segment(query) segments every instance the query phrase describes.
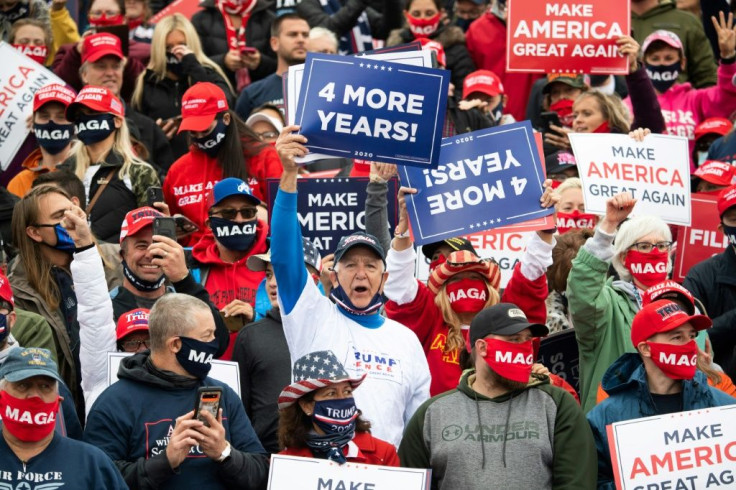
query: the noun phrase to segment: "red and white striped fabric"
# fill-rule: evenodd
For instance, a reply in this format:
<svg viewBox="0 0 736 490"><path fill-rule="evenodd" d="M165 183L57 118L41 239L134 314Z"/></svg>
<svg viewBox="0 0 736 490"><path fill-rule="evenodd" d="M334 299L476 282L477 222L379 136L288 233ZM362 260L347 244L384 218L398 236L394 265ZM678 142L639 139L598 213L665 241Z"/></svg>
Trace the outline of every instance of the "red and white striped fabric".
<svg viewBox="0 0 736 490"><path fill-rule="evenodd" d="M360 378L350 378L344 367L332 351L317 351L306 355L298 359L294 364L292 374L294 382L283 389L278 398L278 409L282 410L292 405L306 394L324 387L346 381L350 383L353 389L357 388L365 378L367 374L363 374Z"/></svg>
<svg viewBox="0 0 736 490"><path fill-rule="evenodd" d="M499 287L501 275L499 267L494 261L487 259L481 259L471 252L464 250L453 252L448 255L445 262L435 268L431 273L427 283L428 287L433 294L437 294L445 282L454 275L464 272L478 272L495 290Z"/></svg>

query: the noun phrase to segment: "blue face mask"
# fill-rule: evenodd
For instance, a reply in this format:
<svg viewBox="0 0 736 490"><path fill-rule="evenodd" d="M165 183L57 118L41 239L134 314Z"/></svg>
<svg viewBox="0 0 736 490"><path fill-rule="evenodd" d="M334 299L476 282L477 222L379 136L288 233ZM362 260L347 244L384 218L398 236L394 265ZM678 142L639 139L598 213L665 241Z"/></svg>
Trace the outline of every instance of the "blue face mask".
<svg viewBox="0 0 736 490"><path fill-rule="evenodd" d="M33 128L36 139L40 147L50 154L55 155L59 153L67 147L74 135L74 124L58 124L52 121L45 124L34 123Z"/></svg>
<svg viewBox="0 0 736 490"><path fill-rule="evenodd" d="M78 138L85 145L93 144L104 140L116 130L114 122L115 116L111 114L103 113L105 114L96 114L88 115L82 114L78 115L75 126Z"/></svg>
<svg viewBox="0 0 736 490"><path fill-rule="evenodd" d="M315 424L327 434L339 434L354 433L359 413L353 397L348 398L331 399L315 401L314 410L312 415L312 419Z"/></svg>
<svg viewBox="0 0 736 490"><path fill-rule="evenodd" d="M206 136L199 138L193 138L193 140L198 149L204 152L212 158L216 157L225 139L226 135L227 126L224 122L222 117L218 115L216 127Z"/></svg>
<svg viewBox="0 0 736 490"><path fill-rule="evenodd" d="M204 379L208 374L211 368L211 361L218 350L219 344L216 339L210 342L204 342L188 337L180 336L182 347L176 354L176 358L180 365L189 373L199 379Z"/></svg>
<svg viewBox="0 0 736 490"><path fill-rule="evenodd" d="M256 238L257 220L253 220L248 222L240 223L222 218L210 216L210 226L217 241L228 250L239 251L245 251L251 248Z"/></svg>
<svg viewBox="0 0 736 490"><path fill-rule="evenodd" d="M7 338L10 332L9 324L8 319L8 315L0 314L0 343L4 342Z"/></svg>
<svg viewBox="0 0 736 490"><path fill-rule="evenodd" d="M348 312L355 315L370 315L377 312L383 304L383 298L381 293L377 292L366 307L362 308L356 307L351 301L341 285L338 283L338 287L332 289L330 296L336 304Z"/></svg>
<svg viewBox="0 0 736 490"><path fill-rule="evenodd" d="M70 253L73 253L76 247L72 238L61 224L39 224L35 227L53 227L55 231L56 239L56 244L52 245L47 245L58 250Z"/></svg>

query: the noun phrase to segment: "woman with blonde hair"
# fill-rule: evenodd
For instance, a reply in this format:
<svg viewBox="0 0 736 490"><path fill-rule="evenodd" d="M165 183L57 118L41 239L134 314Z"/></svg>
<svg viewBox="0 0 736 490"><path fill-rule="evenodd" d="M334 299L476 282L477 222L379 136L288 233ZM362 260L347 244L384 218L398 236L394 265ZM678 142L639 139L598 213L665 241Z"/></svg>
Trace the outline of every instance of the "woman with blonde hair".
<svg viewBox="0 0 736 490"><path fill-rule="evenodd" d="M462 369L461 353L467 352L466 345L470 322L483 309L503 301L517 304L532 322L544 323L546 316L547 281L544 273L552 262L551 255L555 242L551 230L538 232L527 244L527 251L514 271L501 300L499 289L501 270L495 261L479 258L469 241L461 237L448 239L426 247L432 248L423 250L431 259L429 280L426 285L418 281L414 275L416 256L408 231L408 214L406 208L406 193L416 193L415 189L401 188L399 195L399 220L387 259L388 278L383 292L390 301L385 304L388 317L405 325L416 333L424 348L432 377L430 392L432 396L456 388ZM541 206L548 207L554 204L554 195L550 189L551 181L546 181Z"/></svg>
<svg viewBox="0 0 736 490"><path fill-rule="evenodd" d="M101 240L118 244L121 226L127 212L147 204L147 188L160 185L160 180L154 168L136 156L130 142L130 134L124 115L122 102L106 88L97 86L86 86L79 93L74 102L66 110L67 119L75 123L77 137L81 143L62 165L76 174L84 183L88 201L86 208L94 235Z"/></svg>
<svg viewBox="0 0 736 490"><path fill-rule="evenodd" d="M180 115L183 94L193 85L198 82L209 82L215 84L226 94L229 104L233 103L233 93L232 88L225 74L220 67L203 53L199 36L190 21L179 13L164 18L156 25L151 46L151 57L146 70L139 75L131 101L134 108L157 121L169 139L176 159L188 151L187 134L176 134L181 120Z"/></svg>

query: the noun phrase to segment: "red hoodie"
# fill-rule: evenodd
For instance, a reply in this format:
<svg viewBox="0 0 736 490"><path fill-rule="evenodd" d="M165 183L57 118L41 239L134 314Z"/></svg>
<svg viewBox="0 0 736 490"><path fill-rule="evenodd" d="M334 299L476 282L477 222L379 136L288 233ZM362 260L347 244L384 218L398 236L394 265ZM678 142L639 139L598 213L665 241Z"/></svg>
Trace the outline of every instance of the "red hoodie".
<svg viewBox="0 0 736 490"><path fill-rule="evenodd" d="M257 225L255 242L245 257L233 263L226 263L220 257L214 237L211 232L206 234L194 245L191 256L209 270L204 285L210 296L211 300L217 309L221 310L227 305L236 299L255 305L256 292L261 282L265 276L264 272L254 272L247 268L246 263L248 256L266 253L266 238L268 234L268 225L264 222L259 220ZM230 360L238 332L230 332L230 344L221 359Z"/></svg>
<svg viewBox="0 0 736 490"><path fill-rule="evenodd" d="M172 164L164 181L163 186L164 198L169 207L171 215L182 214L190 219L199 226L200 231L190 236L183 246L192 246L206 234L205 221L207 217L207 209L206 196L215 184L223 178L222 170L216 160L192 146L188 152ZM280 178L282 171L281 162L274 147L267 145L257 154L247 159L247 167L250 178L248 182L253 190L253 195L264 201L267 194L266 178Z"/></svg>

